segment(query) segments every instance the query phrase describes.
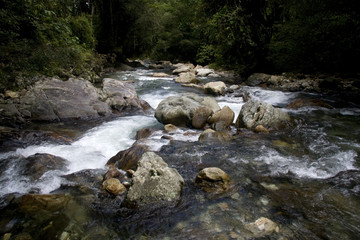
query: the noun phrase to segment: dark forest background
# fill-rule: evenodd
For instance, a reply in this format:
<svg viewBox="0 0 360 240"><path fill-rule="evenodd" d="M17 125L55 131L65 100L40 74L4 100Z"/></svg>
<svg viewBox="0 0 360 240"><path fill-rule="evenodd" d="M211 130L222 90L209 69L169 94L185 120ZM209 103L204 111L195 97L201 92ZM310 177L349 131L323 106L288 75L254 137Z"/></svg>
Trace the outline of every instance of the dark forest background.
<svg viewBox="0 0 360 240"><path fill-rule="evenodd" d="M284 72L320 74L318 73L355 75L359 73L360 39L360 13L357 0L197 0L16 0L0 0L0 76L3 86L16 87L16 77L40 75L65 77L81 75L101 71L97 69L107 61L123 61L127 58L149 58L155 60L188 61L193 63L228 69L234 69L244 76L257 72L279 73Z"/></svg>

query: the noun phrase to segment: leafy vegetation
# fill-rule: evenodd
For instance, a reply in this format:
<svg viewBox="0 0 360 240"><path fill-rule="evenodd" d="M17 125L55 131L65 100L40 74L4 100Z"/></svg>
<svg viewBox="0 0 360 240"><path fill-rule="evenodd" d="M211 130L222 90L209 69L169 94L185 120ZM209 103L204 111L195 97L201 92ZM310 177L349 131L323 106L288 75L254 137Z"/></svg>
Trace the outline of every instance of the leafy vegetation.
<svg viewBox="0 0 360 240"><path fill-rule="evenodd" d="M40 74L64 77L75 75L89 76L104 59L96 53L116 55L116 61L122 61L127 57L139 57L160 60L185 61L235 69L245 76L255 71L275 72L292 71L290 72L358 73L357 60L360 54L360 18L356 0L241 0L216 1L212 0L107 0L0 0L2 8L0 10L0 75L2 88L17 87L16 77L20 75L29 76Z"/></svg>

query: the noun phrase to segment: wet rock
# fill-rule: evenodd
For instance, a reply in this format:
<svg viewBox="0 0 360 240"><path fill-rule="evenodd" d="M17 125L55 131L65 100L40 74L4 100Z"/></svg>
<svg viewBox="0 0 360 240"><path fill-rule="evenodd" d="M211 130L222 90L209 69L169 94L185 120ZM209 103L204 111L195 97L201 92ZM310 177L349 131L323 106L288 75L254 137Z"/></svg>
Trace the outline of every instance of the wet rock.
<svg viewBox="0 0 360 240"><path fill-rule="evenodd" d="M134 68L142 68L140 67L144 68L148 66L147 65L143 60L138 60L140 59L133 60L127 59L125 63L130 66Z"/></svg>
<svg viewBox="0 0 360 240"><path fill-rule="evenodd" d="M86 169L88 170L83 170L70 174L63 176L67 181L71 182L69 186L76 188L81 192L87 194L91 194L98 193L99 189L101 189L103 178L106 172L104 169Z"/></svg>
<svg viewBox="0 0 360 240"><path fill-rule="evenodd" d="M155 73L151 76L156 77L163 78L167 78L172 77L170 75L162 72L158 72L156 73Z"/></svg>
<svg viewBox="0 0 360 240"><path fill-rule="evenodd" d="M209 107L201 106L199 106L195 111L193 115L192 121L192 125L194 128L201 129L204 127L209 117L213 112Z"/></svg>
<svg viewBox="0 0 360 240"><path fill-rule="evenodd" d="M204 86L202 85L192 83L188 84L185 83L180 85L183 87L187 87L196 88L202 90L204 90Z"/></svg>
<svg viewBox="0 0 360 240"><path fill-rule="evenodd" d="M220 193L225 191L229 189L230 177L224 171L219 168L215 167L208 167L210 168L205 168L200 171L196 177L195 182L197 185L207 192L215 192Z"/></svg>
<svg viewBox="0 0 360 240"><path fill-rule="evenodd" d="M124 193L126 191L126 187L120 183L119 179L114 178L110 178L110 179L105 180L102 185L104 190L111 194L116 195L118 195Z"/></svg>
<svg viewBox="0 0 360 240"><path fill-rule="evenodd" d="M180 64L182 63L174 65L172 66L177 67L175 68L177 69L173 70L173 74L178 74L186 72L189 72L194 69L194 65L192 64Z"/></svg>
<svg viewBox="0 0 360 240"><path fill-rule="evenodd" d="M121 151L114 156L108 160L107 165L114 164L120 169L124 170L125 171L131 169L136 170L136 168L138 164L138 162L144 153L147 151L148 147L144 145L136 144L135 144L128 149Z"/></svg>
<svg viewBox="0 0 360 240"><path fill-rule="evenodd" d="M332 109L333 107L326 103L320 100L316 99L299 99L287 105L287 108L292 109L298 109L304 107L321 107L325 108Z"/></svg>
<svg viewBox="0 0 360 240"><path fill-rule="evenodd" d="M175 169L168 167L168 164L159 156L152 152L148 152L143 155L138 164L137 169L132 179L133 183L128 192L126 199L127 203L139 206L152 203L176 201L180 199L182 188L184 181L180 174Z"/></svg>
<svg viewBox="0 0 360 240"><path fill-rule="evenodd" d="M229 128L230 126L233 122L235 115L235 114L228 106L224 106L221 110L214 113L208 121L211 125L212 124L220 122L223 122L225 128Z"/></svg>
<svg viewBox="0 0 360 240"><path fill-rule="evenodd" d="M49 211L52 212L57 211L65 207L71 198L69 195L59 194L50 194L42 195L28 194L21 197L20 208L21 211L27 213L37 212L43 210Z"/></svg>
<svg viewBox="0 0 360 240"><path fill-rule="evenodd" d="M259 237L271 234L274 232L279 232L279 228L276 223L267 218L263 217L262 217L258 219L253 223L248 224L247 227L251 232L255 234L255 236Z"/></svg>
<svg viewBox="0 0 360 240"><path fill-rule="evenodd" d="M179 77L175 79L175 82L178 83L197 83L198 81L195 74L190 72L186 72L184 73L180 73Z"/></svg>
<svg viewBox="0 0 360 240"><path fill-rule="evenodd" d="M246 83L248 86L257 86L261 84L265 83L270 79L271 75L266 74L262 73L255 73L251 75L250 75L247 80Z"/></svg>
<svg viewBox="0 0 360 240"><path fill-rule="evenodd" d="M121 178L125 177L124 174L121 173L115 166L115 164L110 164L109 169L104 176L104 180L107 180L111 178Z"/></svg>
<svg viewBox="0 0 360 240"><path fill-rule="evenodd" d="M196 68L196 72L195 70L197 76L204 77L208 76L209 74L213 74L214 72L214 70L206 68L198 68L197 70Z"/></svg>
<svg viewBox="0 0 360 240"><path fill-rule="evenodd" d="M155 116L158 121L164 124L173 124L177 126L183 126L192 127L192 120L195 112L198 107L202 106L207 107L213 111L211 112L215 112L220 109L215 99L210 97L202 97L195 94L185 94L181 96L175 96L169 97L164 100L160 102L155 112Z"/></svg>
<svg viewBox="0 0 360 240"><path fill-rule="evenodd" d="M179 128L172 124L166 124L164 127L165 132L169 133L172 132L176 132L178 129Z"/></svg>
<svg viewBox="0 0 360 240"><path fill-rule="evenodd" d="M232 136L226 131L216 131L212 129L206 129L205 131L200 134L198 141L204 143L204 142L208 143L215 142L221 142L219 143L227 142L232 140Z"/></svg>
<svg viewBox="0 0 360 240"><path fill-rule="evenodd" d="M218 81L216 82L210 82L205 84L204 88L204 92L208 94L219 95L223 95L225 93L226 85L224 82Z"/></svg>
<svg viewBox="0 0 360 240"><path fill-rule="evenodd" d="M122 71L135 71L135 68L132 67L126 64L121 63L119 67L118 66L117 70Z"/></svg>
<svg viewBox="0 0 360 240"><path fill-rule="evenodd" d="M271 132L263 126L261 125L259 125L254 128L254 132L259 133L266 133L267 134Z"/></svg>
<svg viewBox="0 0 360 240"><path fill-rule="evenodd" d="M126 110L126 113L143 113L150 108L146 102L139 99L135 90L134 86L128 83L114 79L108 78L103 78L103 99L111 108L116 113L122 113Z"/></svg>
<svg viewBox="0 0 360 240"><path fill-rule="evenodd" d="M38 180L45 172L52 170L57 170L64 171L68 170L66 166L70 163L65 159L53 155L47 154L38 154L40 153L30 156L23 160L26 162L25 169L25 170L21 173L30 177L34 180Z"/></svg>
<svg viewBox="0 0 360 240"><path fill-rule="evenodd" d="M275 108L271 105L263 102L255 101L251 100L244 104L241 109L240 113L237 119L235 124L237 128L242 128L244 127L249 129L253 129L259 125L261 125L268 129L276 129L287 126L291 124L291 120L289 115L281 110L282 109Z"/></svg>
<svg viewBox="0 0 360 240"><path fill-rule="evenodd" d="M136 134L135 139L138 140L140 139L149 137L154 131L154 129L148 128L143 128L145 129L138 130Z"/></svg>

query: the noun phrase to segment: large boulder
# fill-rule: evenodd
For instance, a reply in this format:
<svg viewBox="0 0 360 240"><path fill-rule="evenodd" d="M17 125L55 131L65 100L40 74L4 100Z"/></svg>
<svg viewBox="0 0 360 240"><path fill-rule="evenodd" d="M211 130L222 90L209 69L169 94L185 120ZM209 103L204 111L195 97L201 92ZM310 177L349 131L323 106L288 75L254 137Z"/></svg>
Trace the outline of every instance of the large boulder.
<svg viewBox="0 0 360 240"><path fill-rule="evenodd" d="M197 83L198 81L195 74L191 72L183 72L185 73L180 73L179 78L178 76L175 80L176 83Z"/></svg>
<svg viewBox="0 0 360 240"><path fill-rule="evenodd" d="M214 73L214 70L206 68L199 68L197 69L196 70L196 75L200 77L205 77L209 75Z"/></svg>
<svg viewBox="0 0 360 240"><path fill-rule="evenodd" d="M235 124L237 128L242 128L253 129L260 125L268 129L278 129L287 126L291 124L291 120L289 115L278 108L276 108L269 104L262 102L252 100L245 103L242 107L239 115L237 119Z"/></svg>
<svg viewBox="0 0 360 240"><path fill-rule="evenodd" d="M133 183L129 190L126 198L126 202L132 205L140 206L152 203L170 202L179 200L181 195L182 188L184 184L184 180L175 169L168 167L168 164L159 156L152 152L148 152L143 155L138 164L138 167L132 179Z"/></svg>
<svg viewBox="0 0 360 240"><path fill-rule="evenodd" d="M205 84L204 88L204 92L208 94L219 95L223 95L225 93L226 85L224 82L218 81L216 82L210 82L206 84Z"/></svg>
<svg viewBox="0 0 360 240"><path fill-rule="evenodd" d="M31 113L31 120L36 121L61 121L81 119L91 119L110 114L111 112L107 104L99 100L99 95L97 89L88 81L77 79L70 79L67 81L62 81L55 78L37 82L21 99L20 107L19 111L22 112L27 111Z"/></svg>
<svg viewBox="0 0 360 240"><path fill-rule="evenodd" d="M142 112L150 108L147 103L139 99L136 92L134 86L126 82L120 81L115 79L107 78L103 78L103 89L104 99L107 104L114 110L120 113L124 111L129 112Z"/></svg>
<svg viewBox="0 0 360 240"><path fill-rule="evenodd" d="M155 116L158 121L164 124L173 124L177 126L183 126L192 127L192 121L195 113L198 108L202 106L206 107L213 112L220 110L220 108L215 99L211 97L202 97L195 94L186 94L181 96L175 96L169 97L164 100L160 102L155 112Z"/></svg>

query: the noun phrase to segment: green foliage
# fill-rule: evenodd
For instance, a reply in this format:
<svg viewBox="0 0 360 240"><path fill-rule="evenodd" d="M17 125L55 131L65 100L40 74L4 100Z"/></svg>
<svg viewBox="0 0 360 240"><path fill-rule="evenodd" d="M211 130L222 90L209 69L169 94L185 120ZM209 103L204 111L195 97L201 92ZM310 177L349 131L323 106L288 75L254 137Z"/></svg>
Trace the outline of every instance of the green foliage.
<svg viewBox="0 0 360 240"><path fill-rule="evenodd" d="M2 85L0 87L2 89L18 87L15 78L19 75L29 76L40 75L67 77L73 75L89 75L89 71L94 68L93 63L97 61L92 50L95 45L95 40L89 18L83 15L79 16L73 16L73 1L67 0L63 1L57 0L40 0L36 1L28 0L24 1L18 0L14 1L6 0L1 0L5 7L0 10L0 22L1 28L0 35L1 39L0 52L0 64L1 68L0 75Z"/></svg>

